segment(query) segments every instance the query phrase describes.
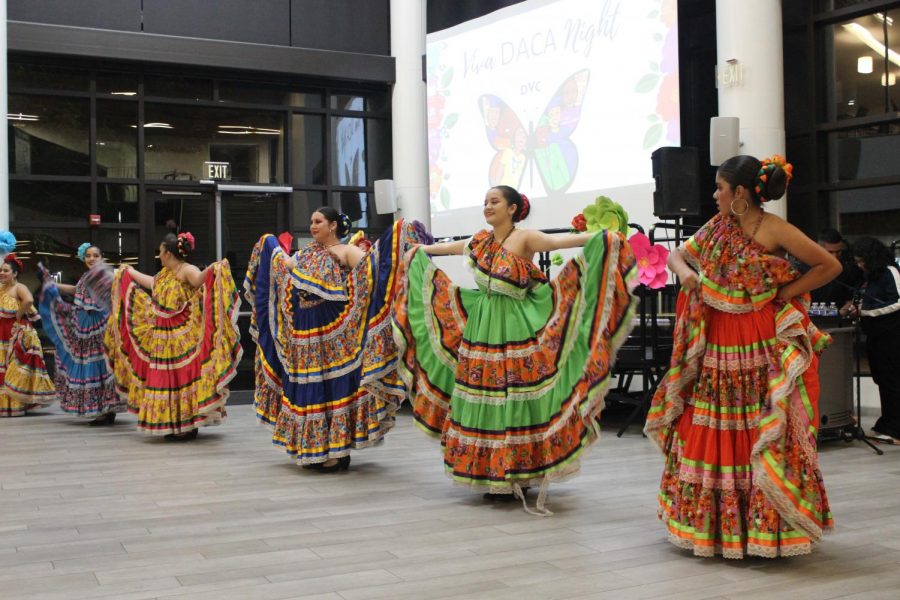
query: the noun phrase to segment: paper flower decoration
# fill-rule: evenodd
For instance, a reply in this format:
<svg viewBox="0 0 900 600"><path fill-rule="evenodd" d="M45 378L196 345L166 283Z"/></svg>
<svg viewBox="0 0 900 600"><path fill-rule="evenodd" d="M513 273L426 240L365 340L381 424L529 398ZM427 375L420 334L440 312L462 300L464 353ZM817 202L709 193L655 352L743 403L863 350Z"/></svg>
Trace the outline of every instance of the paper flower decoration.
<svg viewBox="0 0 900 600"><path fill-rule="evenodd" d="M550 255L551 264L555 266L560 266L565 262L561 254L557 252Z"/></svg>
<svg viewBox="0 0 900 600"><path fill-rule="evenodd" d="M286 231L282 233L277 237L280 246L286 254L290 255L293 244L293 235L289 232Z"/></svg>
<svg viewBox="0 0 900 600"><path fill-rule="evenodd" d="M587 229L587 222L585 218L583 213L580 213L574 217L571 222L572 229L577 232L585 232Z"/></svg>
<svg viewBox="0 0 900 600"><path fill-rule="evenodd" d="M628 230L628 215L622 206L605 196L598 196L594 203L586 207L582 213L586 221L586 230L590 232L599 231L604 229L621 232L623 234L627 234Z"/></svg>
<svg viewBox="0 0 900 600"><path fill-rule="evenodd" d="M13 251L16 247L17 241L13 233L9 231L4 230L0 232L0 254L7 254Z"/></svg>
<svg viewBox="0 0 900 600"><path fill-rule="evenodd" d="M646 235L642 233L636 233L628 239L635 256L639 275L639 282L653 289L659 289L667 284L668 276L666 268L666 262L669 252L664 246L652 244Z"/></svg>

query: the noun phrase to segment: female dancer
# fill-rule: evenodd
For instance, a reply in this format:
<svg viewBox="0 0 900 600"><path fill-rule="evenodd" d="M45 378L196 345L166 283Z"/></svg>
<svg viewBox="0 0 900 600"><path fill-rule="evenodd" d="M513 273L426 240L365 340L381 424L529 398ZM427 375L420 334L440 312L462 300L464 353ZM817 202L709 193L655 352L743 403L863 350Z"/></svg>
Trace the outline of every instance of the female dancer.
<svg viewBox="0 0 900 600"><path fill-rule="evenodd" d="M254 249L245 281L246 299L254 306L251 330L257 343L255 404L259 420L274 428L273 443L281 446L305 468L328 472L348 469L351 451L377 444L394 423L394 412L405 394L396 374L397 356L390 329L390 303L396 281L395 270L403 251L422 239L413 226L398 220L366 254L360 248L339 241L349 233L350 219L328 206L312 214L309 228L314 241L291 257L272 235L263 236Z"/></svg>
<svg viewBox="0 0 900 600"><path fill-rule="evenodd" d="M39 302L39 308L45 331L56 348L56 383L62 411L93 419L91 425L113 424L117 413L125 410L125 404L116 392L114 377L106 362L103 340L109 312L100 306L88 292L86 283L91 269L105 269L100 248L84 242L78 249L77 256L90 269L79 280L76 285L56 284L42 268L45 283ZM61 293L73 296L74 300L71 304L61 298Z"/></svg>
<svg viewBox="0 0 900 600"><path fill-rule="evenodd" d="M51 404L55 397L54 386L46 370L39 338L31 322L40 319L33 307L33 297L30 291L16 279L25 266L14 254L7 254L0 265L0 417L22 416L30 409Z"/></svg>
<svg viewBox="0 0 900 600"><path fill-rule="evenodd" d="M139 272L129 266L116 272L112 287L112 310L105 337L105 343L119 393L128 400L129 410L138 415L138 429L170 439L194 439L200 426L216 425L226 416L227 384L233 377L242 353L236 321L240 301L226 260L214 263L202 271L186 261L195 247L193 235L186 233L166 235L158 249L162 270L154 277Z"/></svg>
<svg viewBox="0 0 900 600"><path fill-rule="evenodd" d="M404 260L406 275L394 303L395 336L402 355L401 374L409 389L416 421L425 431L441 436L446 472L458 483L491 494L514 494L525 502L523 489L536 484L542 488L533 514L551 514L544 506L548 483L577 473L582 453L599 435L596 419L601 411L615 351L629 331L633 304L630 288L636 283L634 256L621 233L550 235L516 226L529 212L528 200L511 187L503 185L487 190L483 215L492 229L480 231L468 240L419 247ZM463 254L474 274L479 290L460 289L428 259L428 255ZM531 261L536 252L584 246L583 254L568 262L552 283Z"/></svg>
<svg viewBox="0 0 900 600"><path fill-rule="evenodd" d="M782 197L791 176L791 166L778 156L762 161L747 155L730 158L719 167L714 196L719 212L669 258L669 266L681 280L671 368L655 394L645 430L667 456L659 494L660 518L666 523L672 543L704 557L720 553L728 559L753 555L768 557L804 554L833 524L817 460L818 386L816 353L829 341L807 318L808 292L830 281L842 270L839 262L819 245L779 217L764 212L762 203ZM789 253L812 268L801 277L784 256Z"/></svg>

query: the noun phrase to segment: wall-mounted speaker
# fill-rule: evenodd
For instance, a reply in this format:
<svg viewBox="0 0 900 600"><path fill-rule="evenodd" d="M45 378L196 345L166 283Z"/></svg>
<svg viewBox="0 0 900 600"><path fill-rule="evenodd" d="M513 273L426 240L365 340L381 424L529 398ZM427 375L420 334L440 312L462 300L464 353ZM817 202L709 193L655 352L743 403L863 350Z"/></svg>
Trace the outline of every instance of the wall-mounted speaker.
<svg viewBox="0 0 900 600"><path fill-rule="evenodd" d="M374 180L374 191L376 211L379 214L391 214L397 211L396 192L393 180L388 179Z"/></svg>
<svg viewBox="0 0 900 600"><path fill-rule="evenodd" d="M652 172L656 186L653 197L654 201L654 215L660 218L671 218L700 215L699 154L697 149L692 147L662 147L651 153Z"/></svg>
<svg viewBox="0 0 900 600"><path fill-rule="evenodd" d="M710 164L717 167L730 158L739 154L740 141L739 138L739 117L712 117L710 121Z"/></svg>

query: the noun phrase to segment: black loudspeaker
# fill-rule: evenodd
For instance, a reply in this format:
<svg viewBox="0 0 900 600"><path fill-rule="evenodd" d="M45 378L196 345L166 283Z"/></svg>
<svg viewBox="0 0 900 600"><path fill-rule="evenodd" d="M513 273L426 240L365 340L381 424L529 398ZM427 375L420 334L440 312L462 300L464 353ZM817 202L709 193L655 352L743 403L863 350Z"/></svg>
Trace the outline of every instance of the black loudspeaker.
<svg viewBox="0 0 900 600"><path fill-rule="evenodd" d="M662 147L651 153L652 172L656 186L653 197L654 201L654 215L660 218L672 218L684 216L700 216L699 154L697 148L689 147Z"/></svg>

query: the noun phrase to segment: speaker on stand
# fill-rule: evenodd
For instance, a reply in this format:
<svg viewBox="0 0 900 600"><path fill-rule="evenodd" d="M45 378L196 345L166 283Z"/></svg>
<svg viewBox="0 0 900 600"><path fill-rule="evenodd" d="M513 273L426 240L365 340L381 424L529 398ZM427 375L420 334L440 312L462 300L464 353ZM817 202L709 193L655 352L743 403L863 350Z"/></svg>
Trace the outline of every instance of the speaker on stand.
<svg viewBox="0 0 900 600"><path fill-rule="evenodd" d="M655 181L654 202L654 215L662 219L676 219L686 216L700 216L699 158L697 149L692 147L662 147L651 153L652 173Z"/></svg>

